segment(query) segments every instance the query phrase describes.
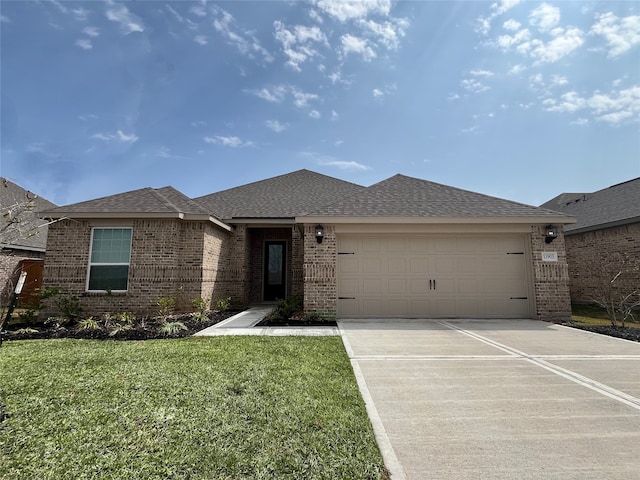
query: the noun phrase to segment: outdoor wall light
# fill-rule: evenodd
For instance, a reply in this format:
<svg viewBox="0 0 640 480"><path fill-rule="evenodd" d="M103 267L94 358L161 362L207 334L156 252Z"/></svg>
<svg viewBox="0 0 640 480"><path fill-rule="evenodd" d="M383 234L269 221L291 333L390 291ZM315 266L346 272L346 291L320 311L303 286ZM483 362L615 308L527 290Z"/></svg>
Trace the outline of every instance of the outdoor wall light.
<svg viewBox="0 0 640 480"><path fill-rule="evenodd" d="M556 239L558 235L558 230L556 226L554 225L548 225L545 229L545 241L548 245L550 243L555 239Z"/></svg>
<svg viewBox="0 0 640 480"><path fill-rule="evenodd" d="M315 228L315 236L318 244L322 243L324 235L324 227L321 225L317 225Z"/></svg>

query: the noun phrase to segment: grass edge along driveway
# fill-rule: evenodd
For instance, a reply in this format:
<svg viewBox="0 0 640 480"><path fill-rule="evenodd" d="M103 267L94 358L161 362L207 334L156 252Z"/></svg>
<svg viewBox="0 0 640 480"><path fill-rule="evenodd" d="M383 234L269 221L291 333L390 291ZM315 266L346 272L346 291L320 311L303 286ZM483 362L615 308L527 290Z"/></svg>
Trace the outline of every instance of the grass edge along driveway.
<svg viewBox="0 0 640 480"><path fill-rule="evenodd" d="M0 349L0 413L7 417L0 424L0 479L120 478L259 479L385 479L383 462L349 360L339 337L217 337L131 342L75 340L43 340L6 342Z"/></svg>

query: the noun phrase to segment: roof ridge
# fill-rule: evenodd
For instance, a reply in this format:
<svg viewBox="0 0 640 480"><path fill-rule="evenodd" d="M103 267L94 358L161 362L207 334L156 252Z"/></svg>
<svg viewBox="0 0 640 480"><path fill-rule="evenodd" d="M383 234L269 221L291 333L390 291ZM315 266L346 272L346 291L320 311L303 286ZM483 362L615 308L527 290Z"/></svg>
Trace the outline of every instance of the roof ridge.
<svg viewBox="0 0 640 480"><path fill-rule="evenodd" d="M161 189L170 188L176 191L178 191L176 189L170 186L164 186L166 187L156 188L148 187L154 195L155 194L164 204L164 205L175 210L178 213L184 213L186 212L181 212L179 208L174 204L165 196L160 192Z"/></svg>

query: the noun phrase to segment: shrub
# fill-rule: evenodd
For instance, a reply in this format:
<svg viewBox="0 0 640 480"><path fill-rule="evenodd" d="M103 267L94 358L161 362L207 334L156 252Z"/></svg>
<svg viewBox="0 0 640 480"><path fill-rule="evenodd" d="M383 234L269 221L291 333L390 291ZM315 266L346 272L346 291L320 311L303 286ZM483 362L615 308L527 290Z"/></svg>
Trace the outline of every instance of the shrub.
<svg viewBox="0 0 640 480"><path fill-rule="evenodd" d="M231 297L220 297L215 300L214 309L217 311L226 311L230 309L231 303Z"/></svg>
<svg viewBox="0 0 640 480"><path fill-rule="evenodd" d="M167 322L162 324L158 329L159 332L166 336L173 336L177 334L183 330L187 330L187 327L183 323L179 321L173 322Z"/></svg>
<svg viewBox="0 0 640 480"><path fill-rule="evenodd" d="M176 296L168 296L166 297L161 297L157 300L156 304L159 308L158 309L158 316L162 318L164 322L170 316L174 313L175 309L176 301Z"/></svg>
<svg viewBox="0 0 640 480"><path fill-rule="evenodd" d="M300 298L295 297L290 299L284 300L280 300L277 305L276 308L270 317L273 319L290 319L294 313L302 308L302 302Z"/></svg>
<svg viewBox="0 0 640 480"><path fill-rule="evenodd" d="M192 318L197 321L200 322L208 320L207 314L209 310L209 306L208 302L200 297L192 299L192 305L196 311Z"/></svg>
<svg viewBox="0 0 640 480"><path fill-rule="evenodd" d="M87 318L87 319L79 321L76 326L77 330L82 331L92 331L101 330L102 328L98 322L92 317Z"/></svg>

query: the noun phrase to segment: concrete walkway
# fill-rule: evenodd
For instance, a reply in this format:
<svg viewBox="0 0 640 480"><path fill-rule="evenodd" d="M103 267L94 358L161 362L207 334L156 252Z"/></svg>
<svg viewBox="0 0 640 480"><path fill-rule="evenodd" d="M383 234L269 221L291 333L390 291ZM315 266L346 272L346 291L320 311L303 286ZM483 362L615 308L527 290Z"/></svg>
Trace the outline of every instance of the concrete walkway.
<svg viewBox="0 0 640 480"><path fill-rule="evenodd" d="M211 326L194 334L194 336L214 336L237 335L255 335L278 336L338 336L339 334L337 327L305 327L301 328L291 327L254 327L274 310L275 306L256 306L235 315L217 324Z"/></svg>
<svg viewBox="0 0 640 480"><path fill-rule="evenodd" d="M393 480L457 479L510 480L514 479L561 480L640 480L640 344L533 320L340 320L339 326L383 454Z"/></svg>

